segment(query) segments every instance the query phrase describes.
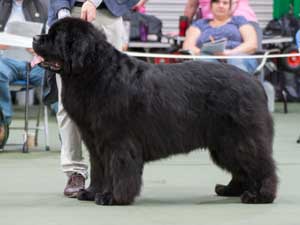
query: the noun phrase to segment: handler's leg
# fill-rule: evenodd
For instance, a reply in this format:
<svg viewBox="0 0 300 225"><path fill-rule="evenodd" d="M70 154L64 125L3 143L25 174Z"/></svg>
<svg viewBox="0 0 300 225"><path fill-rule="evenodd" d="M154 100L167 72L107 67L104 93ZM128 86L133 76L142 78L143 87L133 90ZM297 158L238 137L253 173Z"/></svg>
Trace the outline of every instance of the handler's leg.
<svg viewBox="0 0 300 225"><path fill-rule="evenodd" d="M106 10L97 10L97 13L96 20L92 23L96 26L102 29L106 35L107 37L108 42L110 42L116 49L121 50L122 48L122 42L123 26L122 17L117 17L113 16Z"/></svg>
<svg viewBox="0 0 300 225"><path fill-rule="evenodd" d="M120 50L122 49L122 45L123 23L122 17L116 17L111 14L108 10L104 9L98 9L97 12L96 19L92 22L97 28L102 29L105 34L107 37L107 41L113 45L116 49ZM80 17L81 10L82 9L78 7L74 7L72 11L72 16L75 17Z"/></svg>
<svg viewBox="0 0 300 225"><path fill-rule="evenodd" d="M85 182L86 177L87 179L87 166L82 156L82 143L80 135L78 129L74 123L69 117L62 104L61 97L61 77L57 73L56 77L58 89L59 97L59 101L57 117L59 129L61 137L62 146L61 147L61 164L63 172L65 172L69 178L66 186L64 192L65 196L70 197L76 197L79 190L84 188Z"/></svg>

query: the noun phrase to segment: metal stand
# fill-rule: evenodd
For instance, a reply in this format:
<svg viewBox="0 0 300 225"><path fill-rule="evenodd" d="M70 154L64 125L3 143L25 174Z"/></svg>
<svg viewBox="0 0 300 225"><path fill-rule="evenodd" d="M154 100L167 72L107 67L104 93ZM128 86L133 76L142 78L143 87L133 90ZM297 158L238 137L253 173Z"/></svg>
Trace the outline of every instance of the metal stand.
<svg viewBox="0 0 300 225"><path fill-rule="evenodd" d="M288 113L287 100L287 94L285 90L283 90L281 91L284 107L284 113Z"/></svg>
<svg viewBox="0 0 300 225"><path fill-rule="evenodd" d="M48 116L47 107L44 107L40 106L38 110L38 114L36 124L35 134L35 138L34 142L36 147L38 144L38 134L40 129L40 117L42 112L40 111L44 110L44 127L43 127L45 138L45 151L49 151L50 149L48 137L49 136L48 131ZM43 77L41 88L40 91L40 99L42 102L43 92L43 88L45 80Z"/></svg>
<svg viewBox="0 0 300 225"><path fill-rule="evenodd" d="M22 151L24 153L28 153L28 126L29 102L29 79L31 68L30 63L27 63L26 66L26 86L25 103L25 117L24 134L24 139Z"/></svg>

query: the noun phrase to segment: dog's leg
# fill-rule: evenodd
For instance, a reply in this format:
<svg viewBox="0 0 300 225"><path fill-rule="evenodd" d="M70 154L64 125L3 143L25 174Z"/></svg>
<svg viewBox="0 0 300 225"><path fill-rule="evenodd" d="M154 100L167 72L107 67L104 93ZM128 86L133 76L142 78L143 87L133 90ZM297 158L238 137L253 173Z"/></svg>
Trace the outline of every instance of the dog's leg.
<svg viewBox="0 0 300 225"><path fill-rule="evenodd" d="M249 185L249 189L245 190L241 196L241 201L244 203L272 203L276 197L278 179L276 174L275 171L275 167L273 159L271 157L267 157L259 160L263 163L255 169L251 171L250 170L248 183Z"/></svg>
<svg viewBox="0 0 300 225"><path fill-rule="evenodd" d="M91 177L90 185L87 189L83 189L79 191L77 198L78 200L89 201L94 201L95 199L96 193L100 193L102 192L103 178L104 180L102 161L104 160L102 160L96 156L92 155L90 155L90 167L91 165L90 174L90 179Z"/></svg>
<svg viewBox="0 0 300 225"><path fill-rule="evenodd" d="M232 179L228 184L228 185L217 184L215 187L215 191L217 195L222 196L239 196L244 192L245 188L245 180L243 175L242 174L235 171L233 174L233 171L223 162L222 157L222 150L220 150L214 149L210 151L211 159L220 167L230 171L232 174Z"/></svg>
<svg viewBox="0 0 300 225"><path fill-rule="evenodd" d="M113 182L113 192L115 200L119 204L130 204L134 201L135 197L139 195L141 188L142 184L143 162L142 157L134 152L128 151L124 154L124 158L117 155L112 165L114 173Z"/></svg>
<svg viewBox="0 0 300 225"><path fill-rule="evenodd" d="M272 156L272 133L273 131L271 126L266 129L261 128L259 132L255 132L252 137L248 137L243 143L239 145L240 149L238 157L242 159L241 166L247 175L247 184L248 188L245 190L241 196L241 201L244 203L272 203L276 197L277 187L278 181L276 173L276 168L275 163Z"/></svg>
<svg viewBox="0 0 300 225"><path fill-rule="evenodd" d="M234 142L229 136L221 140L218 141L219 146L214 146L210 147L211 156L214 162L222 168L233 174L233 178L227 186L221 185L217 185L215 190L218 195L229 196L241 196L241 201L244 203L272 203L276 196L277 178L275 171L275 166L271 154L271 143L266 144L258 139L255 141L249 137L245 138L239 137Z"/></svg>
<svg viewBox="0 0 300 225"><path fill-rule="evenodd" d="M133 145L127 144L123 144L116 150L112 151L109 168L110 168L111 187L105 187L105 191L101 194L97 194L97 195L95 200L97 204L106 205L127 205L132 203L137 195L140 193L142 182L143 162L140 150L141 149L137 150Z"/></svg>

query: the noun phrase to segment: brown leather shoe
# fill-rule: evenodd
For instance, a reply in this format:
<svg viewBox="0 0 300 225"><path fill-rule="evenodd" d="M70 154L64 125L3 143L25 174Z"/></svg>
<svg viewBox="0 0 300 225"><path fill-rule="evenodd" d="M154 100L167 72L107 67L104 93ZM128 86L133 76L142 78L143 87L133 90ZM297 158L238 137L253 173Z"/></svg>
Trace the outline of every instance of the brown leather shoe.
<svg viewBox="0 0 300 225"><path fill-rule="evenodd" d="M77 197L78 191L85 188L85 179L82 175L77 173L73 173L69 178L65 188L64 191L64 195L67 197L73 198Z"/></svg>

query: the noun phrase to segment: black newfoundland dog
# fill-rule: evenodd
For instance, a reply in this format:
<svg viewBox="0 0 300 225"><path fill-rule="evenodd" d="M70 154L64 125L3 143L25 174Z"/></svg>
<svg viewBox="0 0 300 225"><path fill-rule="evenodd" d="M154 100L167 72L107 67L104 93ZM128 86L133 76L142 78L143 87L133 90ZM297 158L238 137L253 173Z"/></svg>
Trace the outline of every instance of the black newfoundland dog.
<svg viewBox="0 0 300 225"><path fill-rule="evenodd" d="M78 126L84 141L89 151L91 167L91 182L89 187L79 193L78 200L94 200L97 204L108 205L124 205L132 203L141 190L144 163L181 153L187 153L199 148L207 148L215 164L232 174L232 178L228 185L216 185L215 190L219 196L240 196L242 203L272 203L276 196L277 184L276 167L272 157L273 123L267 108L267 101L263 88L256 80L249 78L247 74L233 66L196 61L169 65L153 65L128 56L118 51L107 42L105 35L91 24L80 19L66 18L54 24L47 35L35 36L33 43L34 51L45 60L40 64L49 69L60 73L62 80L62 99L65 109Z"/></svg>

